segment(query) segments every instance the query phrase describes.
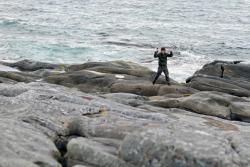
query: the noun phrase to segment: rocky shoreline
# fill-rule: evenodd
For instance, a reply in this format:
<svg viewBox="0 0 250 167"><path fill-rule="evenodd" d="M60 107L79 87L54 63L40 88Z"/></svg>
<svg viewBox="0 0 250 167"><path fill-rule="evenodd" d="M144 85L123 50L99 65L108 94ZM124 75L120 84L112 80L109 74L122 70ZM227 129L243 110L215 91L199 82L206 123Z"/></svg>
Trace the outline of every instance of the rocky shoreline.
<svg viewBox="0 0 250 167"><path fill-rule="evenodd" d="M250 167L250 65L236 62L215 61L205 65L192 76L187 79L187 83L178 83L173 80L171 86L166 85L163 76L156 85L152 85L152 79L156 73L147 68L132 62L119 61L105 62L92 62L76 65L54 64L25 60L13 63L0 62L0 120L0 167L149 167L170 167L174 166L183 167Z"/></svg>

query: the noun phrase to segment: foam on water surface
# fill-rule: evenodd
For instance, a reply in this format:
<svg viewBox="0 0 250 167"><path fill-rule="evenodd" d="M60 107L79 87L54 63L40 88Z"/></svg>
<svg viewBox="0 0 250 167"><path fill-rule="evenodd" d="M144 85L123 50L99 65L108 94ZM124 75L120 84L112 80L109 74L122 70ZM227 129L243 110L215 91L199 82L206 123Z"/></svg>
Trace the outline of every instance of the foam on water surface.
<svg viewBox="0 0 250 167"><path fill-rule="evenodd" d="M3 65L0 64L0 71L6 71L17 72L20 70L13 68Z"/></svg>
<svg viewBox="0 0 250 167"><path fill-rule="evenodd" d="M56 0L52 1L28 0L23 1L19 0L14 0L8 1L0 0L0 59L18 60L29 59L47 62L60 63L82 63L92 61L101 61L124 60L133 61L149 67L156 70L157 66L157 62L153 57L154 47L166 46L175 52L174 57L169 59L169 63L170 75L178 81L184 81L186 77L192 75L193 72L209 61L217 59L226 60L241 60L248 61L250 54L250 13L249 15L250 4L250 0L219 0L211 2L209 1L194 1L178 0L174 1L166 0L129 0L125 1L109 0Z"/></svg>

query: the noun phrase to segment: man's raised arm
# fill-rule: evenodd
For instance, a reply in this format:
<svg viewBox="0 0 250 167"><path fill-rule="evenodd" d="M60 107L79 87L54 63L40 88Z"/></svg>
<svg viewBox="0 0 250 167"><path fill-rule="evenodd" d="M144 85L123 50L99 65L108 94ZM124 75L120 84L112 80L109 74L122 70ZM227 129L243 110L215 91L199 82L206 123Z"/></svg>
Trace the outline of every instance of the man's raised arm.
<svg viewBox="0 0 250 167"><path fill-rule="evenodd" d="M158 56L158 48L157 48L154 54L154 58L157 58Z"/></svg>
<svg viewBox="0 0 250 167"><path fill-rule="evenodd" d="M167 57L173 57L173 52L171 50L170 53L167 53Z"/></svg>

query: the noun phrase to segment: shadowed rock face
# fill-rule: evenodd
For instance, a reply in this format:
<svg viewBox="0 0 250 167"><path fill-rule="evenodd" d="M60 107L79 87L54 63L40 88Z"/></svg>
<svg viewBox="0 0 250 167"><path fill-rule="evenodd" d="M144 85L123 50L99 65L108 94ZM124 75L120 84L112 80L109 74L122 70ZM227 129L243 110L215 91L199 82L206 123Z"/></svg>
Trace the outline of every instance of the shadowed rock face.
<svg viewBox="0 0 250 167"><path fill-rule="evenodd" d="M238 96L244 96L249 97L250 95L250 65L248 64L239 64L239 62L232 62L214 61L213 63L207 64L201 69L196 72L193 76L187 79L188 86L203 91L218 91L227 93ZM223 67L223 78L221 78L221 67Z"/></svg>
<svg viewBox="0 0 250 167"><path fill-rule="evenodd" d="M83 64L76 65L72 65L66 68L66 71L76 71L87 70L100 72L104 73L121 74L131 75L133 76L151 78L151 75L154 75L154 72L145 67L132 62L118 61L112 61L110 62L91 62Z"/></svg>
<svg viewBox="0 0 250 167"><path fill-rule="evenodd" d="M4 62L0 62L1 64L12 67L17 68L24 71L34 71L42 69L55 69L61 66L63 65L60 65L48 63L40 62L28 60L23 60L21 61L20 61L12 63Z"/></svg>
<svg viewBox="0 0 250 167"><path fill-rule="evenodd" d="M126 93L131 93L146 96L150 96L161 95L169 92L179 94L188 94L192 93L196 91L195 89L185 87L180 85L173 81L174 86L168 89L166 85L161 85L153 86L152 81L156 73L147 68L131 62L117 61L113 61L111 62L102 62L84 63L86 64L68 66L66 69L67 72L62 74L48 76L45 80L50 83L60 84L65 86L72 87L76 87L85 92L108 92L117 93L121 92ZM159 81L159 83L165 83L163 76Z"/></svg>
<svg viewBox="0 0 250 167"><path fill-rule="evenodd" d="M192 88L188 88L179 84L172 80L173 86L171 87L165 85L165 81L163 76L159 79L158 83L160 84L153 86L152 81L156 73L147 68L132 62L119 61L103 62L92 62L83 64L75 65L59 65L33 61L25 60L19 62L13 63L7 63L5 62L2 64L12 67L20 69L22 71L0 71L0 82L6 83L27 82L32 82L40 80L43 80L50 83L57 84L69 87L74 87L79 89L84 92L93 93L97 92L116 93L122 92L125 93L131 93L146 96L151 96L169 94L176 94L180 95L187 94L191 94L198 91Z"/></svg>
<svg viewBox="0 0 250 167"><path fill-rule="evenodd" d="M100 63L88 63L80 65L64 66L66 72L60 71L57 66L34 62L24 61L9 66L19 68L26 63L25 71L0 71L0 78L4 83L0 83L0 167L124 167L163 167L168 166L191 167L246 167L250 166L250 123L250 99L238 96L247 96L248 86L243 84L247 82L245 73L241 79L245 81L239 84L237 80L227 79L227 67L224 68L224 79L213 74L213 67L222 62L214 62L207 66L209 72L205 77L203 72L197 76L192 77L188 85L179 84L174 82L172 86L165 85L163 79L158 84L153 86L151 82L153 72L146 68L134 63L120 61ZM208 87L204 79L213 79ZM198 87L190 85L196 83L200 76ZM210 88L209 91L197 91L200 90ZM216 88L215 83L221 82Z"/></svg>
<svg viewBox="0 0 250 167"><path fill-rule="evenodd" d="M23 60L16 62L12 63L6 62L0 62L0 72L0 83L8 83L13 84L19 82L24 82L29 83L27 82L32 82L43 79L43 77L46 77L50 75L57 74L63 72L62 70L66 67L65 65L57 64L53 64L41 62L32 61L28 60Z"/></svg>
<svg viewBox="0 0 250 167"><path fill-rule="evenodd" d="M5 83L12 84L17 83L17 81L3 77L0 77L0 83Z"/></svg>
<svg viewBox="0 0 250 167"><path fill-rule="evenodd" d="M29 82L33 82L41 78L38 76L27 73L21 72L16 72L4 71L0 71L0 75L2 83L9 83L24 82L28 83Z"/></svg>

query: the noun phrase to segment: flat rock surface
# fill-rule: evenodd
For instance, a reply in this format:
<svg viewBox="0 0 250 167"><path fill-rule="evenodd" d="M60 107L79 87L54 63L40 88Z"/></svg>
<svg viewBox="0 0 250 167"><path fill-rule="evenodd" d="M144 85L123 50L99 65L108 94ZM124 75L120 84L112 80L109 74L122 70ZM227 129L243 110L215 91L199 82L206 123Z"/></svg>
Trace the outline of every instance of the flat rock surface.
<svg viewBox="0 0 250 167"><path fill-rule="evenodd" d="M239 97L230 95L225 93L210 91L211 92L205 91L201 92L199 92L190 96L179 98L171 98L155 100L153 99L147 103L154 105L167 108L180 108L190 110L190 111L202 114L214 116L226 119L236 120L247 121L249 120L249 111L250 101L244 98Z"/></svg>
<svg viewBox="0 0 250 167"><path fill-rule="evenodd" d="M0 111L1 119L0 123L1 139L0 146L1 150L0 159L15 159L8 165L14 167L16 163L22 163L28 166L41 166L58 167L65 163L69 166L79 165L94 166L164 166L167 164L171 165L190 166L226 166L231 163L235 166L245 166L249 165L250 147L249 139L250 133L250 127L248 123L228 121L219 118L206 116L175 108L166 109L144 104L139 105L137 108L111 101L107 99L60 86L37 82L28 84L20 83L13 85L1 84L5 91L0 91L0 97L1 107ZM59 149L57 141L61 138L66 138L65 147L68 146L64 151ZM136 95L122 94L114 94L114 97L125 97L135 98L143 100L145 98ZM1 166L5 164L5 161L0 161ZM110 94L105 97L110 97Z"/></svg>
<svg viewBox="0 0 250 167"><path fill-rule="evenodd" d="M197 76L192 77L187 85L172 82L171 86L165 85L163 78L154 87L151 83L154 72L135 63L119 61L102 63L87 63L80 65L56 65L39 62L24 61L16 64L4 64L22 70L17 72L7 71L0 71L0 80L5 82L0 84L0 167L88 167L136 167L163 167L168 166L191 167L250 167L250 112L250 100L247 96L248 87L243 85L248 81L246 72L237 78L239 64L236 68L234 63L222 62L216 62L209 65L209 70L196 75L207 76L200 79L211 79L222 82L221 85L209 85L210 90L204 82L200 82L200 87L191 86ZM236 72L225 72L225 79L211 74L215 72L213 67L219 63L227 64L231 71L237 68ZM236 84L236 78L244 81L242 85ZM228 83L232 85L223 87L223 83ZM234 87L240 87L231 91L226 91ZM27 64L27 69L21 66Z"/></svg>

